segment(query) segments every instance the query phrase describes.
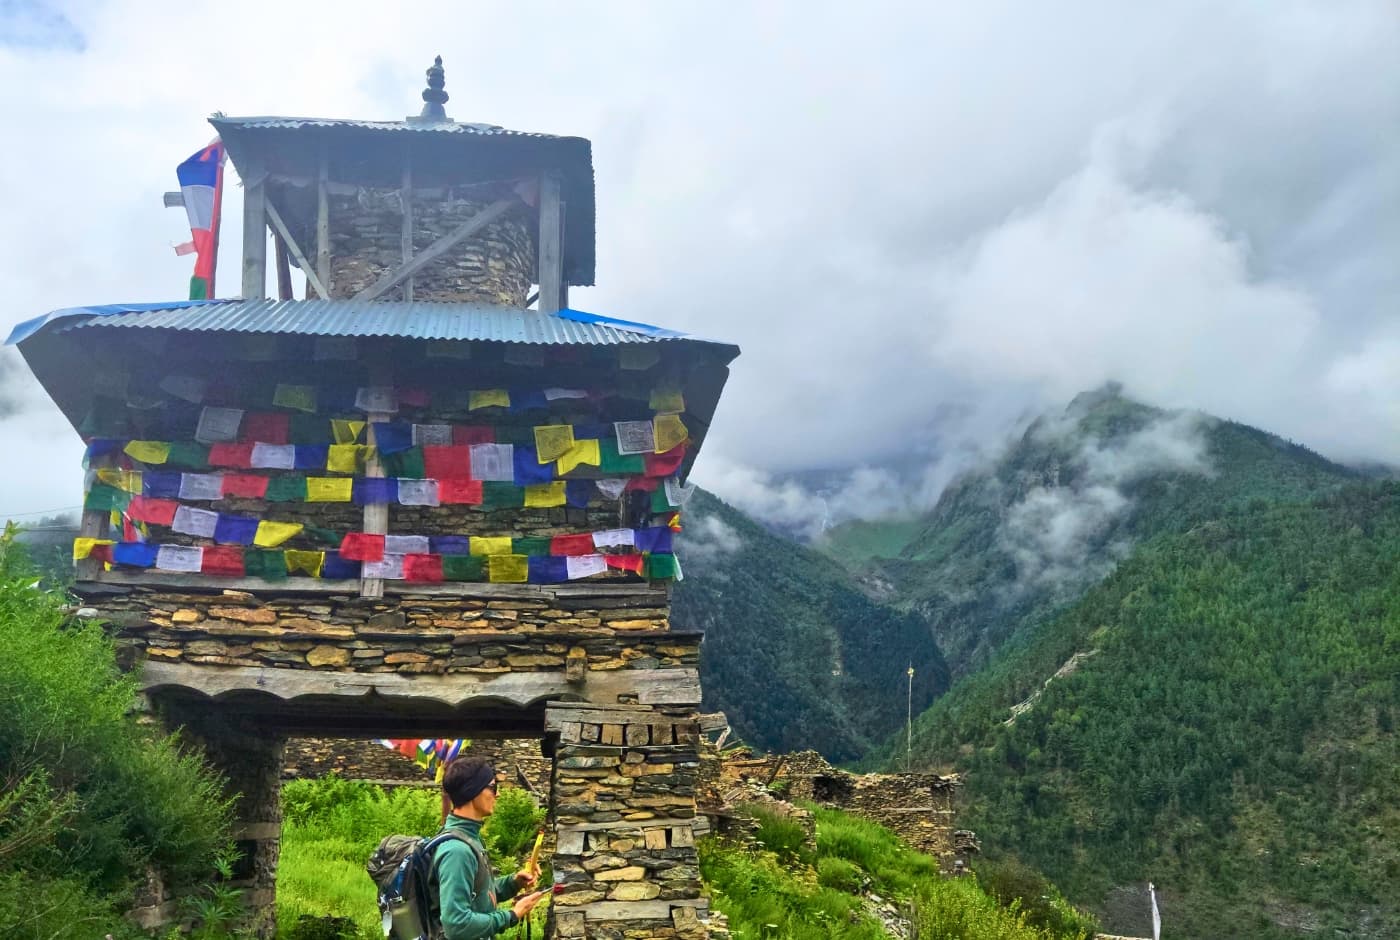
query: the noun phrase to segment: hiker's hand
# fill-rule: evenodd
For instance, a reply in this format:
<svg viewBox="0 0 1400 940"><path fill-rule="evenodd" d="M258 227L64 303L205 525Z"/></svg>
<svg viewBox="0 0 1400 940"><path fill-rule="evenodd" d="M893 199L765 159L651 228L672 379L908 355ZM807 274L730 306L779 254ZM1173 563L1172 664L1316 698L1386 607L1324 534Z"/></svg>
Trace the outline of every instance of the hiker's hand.
<svg viewBox="0 0 1400 940"><path fill-rule="evenodd" d="M542 891L538 891L522 897L516 900L512 906L512 910L516 917L517 921L523 921L544 896L548 892Z"/></svg>
<svg viewBox="0 0 1400 940"><path fill-rule="evenodd" d="M517 886L517 890L532 887L538 882L539 872L526 868L515 873L514 878Z"/></svg>

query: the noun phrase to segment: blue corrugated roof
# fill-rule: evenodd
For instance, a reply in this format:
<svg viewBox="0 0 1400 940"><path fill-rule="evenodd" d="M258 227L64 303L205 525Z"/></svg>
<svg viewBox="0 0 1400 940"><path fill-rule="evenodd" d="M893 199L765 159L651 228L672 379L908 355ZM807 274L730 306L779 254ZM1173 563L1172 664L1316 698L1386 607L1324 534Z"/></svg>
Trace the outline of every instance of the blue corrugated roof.
<svg viewBox="0 0 1400 940"><path fill-rule="evenodd" d="M489 304L334 300L263 300L188 301L66 308L15 326L6 344L17 344L51 325L56 333L86 328L144 328L181 331L291 334L320 336L399 337L418 339L467 340L556 345L616 345L680 340L730 347L665 328L566 309L554 314Z"/></svg>

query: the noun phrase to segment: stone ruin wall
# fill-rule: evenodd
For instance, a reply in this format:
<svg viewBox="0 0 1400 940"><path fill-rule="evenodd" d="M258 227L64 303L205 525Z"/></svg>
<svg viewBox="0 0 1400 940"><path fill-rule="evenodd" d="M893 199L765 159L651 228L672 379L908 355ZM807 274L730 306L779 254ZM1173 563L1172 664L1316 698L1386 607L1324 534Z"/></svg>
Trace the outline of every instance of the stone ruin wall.
<svg viewBox="0 0 1400 940"><path fill-rule="evenodd" d="M486 226L484 230L464 240L413 276L414 301L477 301L523 308L536 277L536 246L524 203ZM332 184L328 192L331 251L330 297L337 299L349 299L404 262L402 247L403 208L401 190L394 188L355 187ZM412 190L413 251L420 252L499 199L513 195L508 186L474 186ZM395 287L380 297L384 300L404 300L403 286Z"/></svg>

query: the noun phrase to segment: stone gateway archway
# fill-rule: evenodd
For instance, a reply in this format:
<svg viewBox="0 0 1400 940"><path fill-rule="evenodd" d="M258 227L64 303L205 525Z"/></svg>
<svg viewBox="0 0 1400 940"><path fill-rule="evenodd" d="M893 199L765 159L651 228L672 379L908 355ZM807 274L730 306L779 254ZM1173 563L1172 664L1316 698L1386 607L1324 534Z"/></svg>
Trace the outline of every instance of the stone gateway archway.
<svg viewBox="0 0 1400 940"><path fill-rule="evenodd" d="M273 931L281 743L288 735L435 736L470 727L476 736L541 737L554 749L551 802L558 842L553 934L568 937L701 937L704 906L694 847L699 634L670 630L670 584L682 574L673 548L690 472L738 348L639 323L567 310L568 286L593 283L593 187L589 141L453 122L444 115L441 68L432 69L425 117L402 123L218 117L213 120L244 184L242 299L72 308L21 325L11 339L87 445L88 481L75 591L110 627L156 712L202 743L238 791L245 894L263 936ZM278 246L278 299L266 298L268 230ZM292 299L290 265L304 273L307 300ZM536 283L537 308L520 296Z"/></svg>

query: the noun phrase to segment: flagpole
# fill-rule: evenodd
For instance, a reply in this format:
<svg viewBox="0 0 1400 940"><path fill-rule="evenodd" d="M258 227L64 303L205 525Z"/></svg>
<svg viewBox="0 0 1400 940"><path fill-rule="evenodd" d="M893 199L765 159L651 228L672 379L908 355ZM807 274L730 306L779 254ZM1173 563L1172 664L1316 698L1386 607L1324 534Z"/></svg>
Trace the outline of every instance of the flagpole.
<svg viewBox="0 0 1400 940"><path fill-rule="evenodd" d="M914 674L914 669L911 662L907 671L908 681L907 731L906 738L906 772L910 772L912 768L912 682Z"/></svg>

